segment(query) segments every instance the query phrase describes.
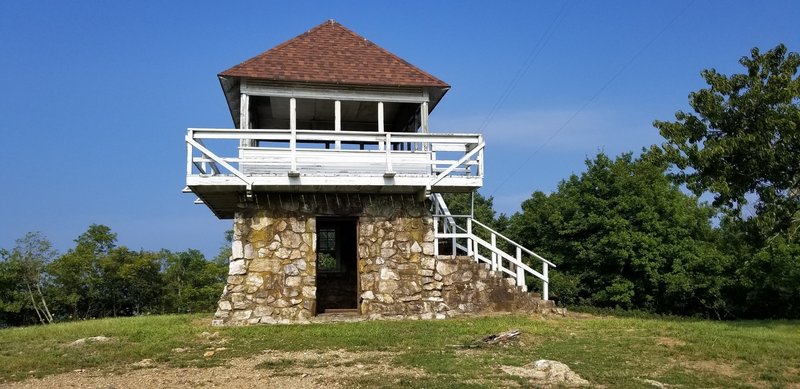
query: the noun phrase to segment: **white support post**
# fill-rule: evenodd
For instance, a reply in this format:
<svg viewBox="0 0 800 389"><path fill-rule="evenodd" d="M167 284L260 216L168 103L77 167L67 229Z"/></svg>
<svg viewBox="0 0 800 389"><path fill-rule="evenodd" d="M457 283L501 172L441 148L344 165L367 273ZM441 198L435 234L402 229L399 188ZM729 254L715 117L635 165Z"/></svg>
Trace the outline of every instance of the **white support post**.
<svg viewBox="0 0 800 389"><path fill-rule="evenodd" d="M239 129L249 129L249 96L245 93L240 94L240 108ZM255 141L248 139L242 139L240 142L240 146L245 147L250 147L255 146Z"/></svg>
<svg viewBox="0 0 800 389"><path fill-rule="evenodd" d="M472 218L467 218L467 255L471 257L473 254L473 249L472 228Z"/></svg>
<svg viewBox="0 0 800 389"><path fill-rule="evenodd" d="M384 122L384 107L383 102L378 102L377 110L378 116L378 133L385 133ZM388 142L385 146L382 141L379 145L379 150L384 150L384 146L387 150L392 146Z"/></svg>
<svg viewBox="0 0 800 389"><path fill-rule="evenodd" d="M542 273L542 274L544 278L542 292L542 299L545 300L549 300L549 266L547 262L543 262Z"/></svg>
<svg viewBox="0 0 800 389"><path fill-rule="evenodd" d="M478 163L477 176L479 177L483 177L484 175L484 152L483 148L479 151L478 158ZM482 142L482 136L481 138L481 144Z"/></svg>
<svg viewBox="0 0 800 389"><path fill-rule="evenodd" d="M438 237L439 231L438 229L439 217L435 216L439 214L438 209L438 204L437 206L435 202L435 214L433 219L434 241L434 256L438 258L439 252L439 242ZM445 220L445 224L446 226L446 222Z"/></svg>
<svg viewBox="0 0 800 389"><path fill-rule="evenodd" d="M457 238L453 236L451 243L451 254L454 259L457 254ZM457 229L451 225L451 229L452 229L451 233L457 233Z"/></svg>
<svg viewBox="0 0 800 389"><path fill-rule="evenodd" d="M290 100L290 142L291 164L289 175L291 176L295 176L299 175L297 169L297 155L296 157L297 150L296 139L297 141L296 127L297 123L296 110L296 100L293 96Z"/></svg>
<svg viewBox="0 0 800 389"><path fill-rule="evenodd" d="M428 105L427 101L420 104L420 124L422 133L429 133L428 116ZM426 143L422 143L422 151L427 151L431 149L430 144Z"/></svg>
<svg viewBox="0 0 800 389"><path fill-rule="evenodd" d="M340 131L342 130L341 125L341 101L336 99L335 104L335 131L339 132ZM341 140L336 140L335 143L335 149L337 150L341 150Z"/></svg>
<svg viewBox="0 0 800 389"><path fill-rule="evenodd" d="M193 154L193 150L192 145L188 142L186 142L187 156L187 164L186 169L187 169L186 173L189 177L192 173ZM188 140L189 139L193 138L193 131L189 130L187 136Z"/></svg>
<svg viewBox="0 0 800 389"><path fill-rule="evenodd" d="M496 234L492 232L491 237L492 252L491 255L491 270L496 272L498 263L498 258L496 253L495 250L497 250L496 241Z"/></svg>
<svg viewBox="0 0 800 389"><path fill-rule="evenodd" d="M521 266L517 265L516 270L517 286L521 286L525 285L525 277L524 270ZM516 258L518 262L518 263L522 263L522 252L520 247L516 247Z"/></svg>
<svg viewBox="0 0 800 389"><path fill-rule="evenodd" d="M392 165L391 150L391 133L386 133L384 138L386 143L385 152L386 166L385 177L393 177L394 173Z"/></svg>
<svg viewBox="0 0 800 389"><path fill-rule="evenodd" d="M429 133L428 116L428 102L423 102L420 106L420 110L421 132L423 133Z"/></svg>

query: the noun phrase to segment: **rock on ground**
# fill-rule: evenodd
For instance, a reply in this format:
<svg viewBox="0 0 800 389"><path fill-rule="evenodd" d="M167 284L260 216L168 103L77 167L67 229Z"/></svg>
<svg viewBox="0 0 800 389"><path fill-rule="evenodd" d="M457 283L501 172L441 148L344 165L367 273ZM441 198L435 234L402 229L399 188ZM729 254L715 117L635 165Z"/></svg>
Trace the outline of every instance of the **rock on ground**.
<svg viewBox="0 0 800 389"><path fill-rule="evenodd" d="M533 384L544 386L580 386L589 385L588 381L582 378L565 364L558 361L550 360L539 360L534 362L520 367L510 366L502 366L501 369L506 373L530 379Z"/></svg>

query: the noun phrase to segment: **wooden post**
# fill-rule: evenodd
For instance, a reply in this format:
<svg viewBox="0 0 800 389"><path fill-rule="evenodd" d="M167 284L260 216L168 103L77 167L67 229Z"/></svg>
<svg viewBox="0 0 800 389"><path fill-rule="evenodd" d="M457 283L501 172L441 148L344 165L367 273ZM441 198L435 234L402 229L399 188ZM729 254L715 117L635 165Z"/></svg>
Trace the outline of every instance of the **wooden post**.
<svg viewBox="0 0 800 389"><path fill-rule="evenodd" d="M293 96L290 100L290 143L291 163L290 170L289 174L293 176L297 175L297 159L296 155L297 151L296 139L297 141L296 130L297 130L296 125L297 118L296 117L296 100Z"/></svg>
<svg viewBox="0 0 800 389"><path fill-rule="evenodd" d="M492 232L491 237L491 243L493 250L491 254L491 270L496 272L498 263L498 259L497 255L495 251L493 251L497 249L496 244L496 234Z"/></svg>
<svg viewBox="0 0 800 389"><path fill-rule="evenodd" d="M521 286L525 285L525 277L524 270L521 266L517 265L516 268L517 282L517 286ZM518 262L518 263L522 263L522 252L520 247L516 247L516 258Z"/></svg>
<svg viewBox="0 0 800 389"><path fill-rule="evenodd" d="M467 250L467 254L468 256L472 256L473 252L473 248L472 229L472 218L467 218Z"/></svg>
<svg viewBox="0 0 800 389"><path fill-rule="evenodd" d="M478 154L478 161L477 176L479 177L483 177L484 175L484 150L482 147ZM482 137L482 136L479 138L481 143L483 142Z"/></svg>
<svg viewBox="0 0 800 389"><path fill-rule="evenodd" d="M435 202L435 210L434 212L435 214L433 218L434 241L434 256L438 258L439 252L439 244L438 235L439 233L438 228L439 218L437 215L441 212L438 212L438 204L437 206Z"/></svg>
<svg viewBox="0 0 800 389"><path fill-rule="evenodd" d="M378 116L378 133L385 133L384 122L384 107L383 102L378 102L377 110ZM387 143L386 146L383 142L379 142L379 150L383 150L385 146L385 148L390 149L391 145Z"/></svg>
<svg viewBox="0 0 800 389"><path fill-rule="evenodd" d="M421 132L423 133L429 133L428 116L428 102L423 102L420 106L420 110Z"/></svg>
<svg viewBox="0 0 800 389"><path fill-rule="evenodd" d="M193 150L192 146L187 140L186 144L187 154L187 164L186 169L187 169L186 173L189 177L192 173L192 168ZM186 139L189 139L193 138L193 131L189 130L186 136Z"/></svg>
<svg viewBox="0 0 800 389"><path fill-rule="evenodd" d="M542 299L545 300L549 300L549 267L547 263L548 262L543 262L542 274L544 277L542 292Z"/></svg>
<svg viewBox="0 0 800 389"><path fill-rule="evenodd" d="M391 133L386 133L384 138L387 145L385 148L386 168L385 176L392 176L393 174L391 154Z"/></svg>
<svg viewBox="0 0 800 389"><path fill-rule="evenodd" d="M336 99L335 104L335 131L339 132L340 130L341 132L341 101ZM337 150L341 150L341 140L336 140L335 143L335 149Z"/></svg>
<svg viewBox="0 0 800 389"><path fill-rule="evenodd" d="M240 108L239 129L249 129L249 96L245 93L240 94ZM254 141L249 139L240 139L240 146L245 147L250 147L255 146Z"/></svg>

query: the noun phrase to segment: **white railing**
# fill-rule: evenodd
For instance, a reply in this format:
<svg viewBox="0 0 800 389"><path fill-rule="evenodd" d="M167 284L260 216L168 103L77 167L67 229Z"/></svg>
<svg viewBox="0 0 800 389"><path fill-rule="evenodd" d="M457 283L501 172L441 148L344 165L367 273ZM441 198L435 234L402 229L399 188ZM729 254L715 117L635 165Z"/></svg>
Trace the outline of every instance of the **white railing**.
<svg viewBox="0 0 800 389"><path fill-rule="evenodd" d="M489 264L492 271L496 271L514 278L517 286L526 286L526 273L531 275L542 281L542 300L549 300L549 267L556 267L556 265L530 250L508 238L468 215L451 215L440 193L435 193L431 195L434 210L435 254L439 256L439 239L450 239L453 257L461 252L472 258L477 262L483 262ZM541 272L533 269L525 263L526 257L542 263ZM489 242L478 235L489 236ZM506 243L498 245L498 237ZM455 220L463 220L462 226ZM505 252L510 248L513 254Z"/></svg>
<svg viewBox="0 0 800 389"><path fill-rule="evenodd" d="M250 188L254 181L252 177L266 175L287 175L293 178L302 175L381 175L392 178L396 175L428 177L425 186L429 189L448 177L483 177L483 156L484 142L482 136L478 134L394 133L341 131L252 129L244 130L214 129L189 129L185 138L187 147L187 175L212 176L224 174L236 176ZM220 149L211 150L210 143L222 140L235 141ZM230 154L223 157L221 151L226 151Z"/></svg>

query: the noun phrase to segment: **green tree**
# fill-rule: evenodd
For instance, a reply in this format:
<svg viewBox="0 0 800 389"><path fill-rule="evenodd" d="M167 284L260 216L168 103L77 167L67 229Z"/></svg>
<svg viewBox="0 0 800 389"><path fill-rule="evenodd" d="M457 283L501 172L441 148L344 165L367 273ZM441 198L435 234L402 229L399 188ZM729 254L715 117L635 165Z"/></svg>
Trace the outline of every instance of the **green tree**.
<svg viewBox="0 0 800 389"><path fill-rule="evenodd" d="M665 174L667 166L654 150L635 160L631 154L625 154L613 160L601 153L586 162L587 170L560 183L556 192L548 195L538 191L522 204L522 212L511 216L510 234L519 242L559 265L551 275L552 296L564 304L588 304L604 307L635 308L658 312L723 316L726 310L724 296L728 258L715 249L715 237L709 219L714 210L698 203L697 199L683 193Z"/></svg>
<svg viewBox="0 0 800 389"><path fill-rule="evenodd" d="M229 247L224 261L218 260L208 261L201 252L191 249L186 251L173 253L165 252L166 266L163 275L165 290L165 309L170 312L208 312L216 306L224 286L225 278L227 274L227 258L230 254Z"/></svg>
<svg viewBox="0 0 800 389"><path fill-rule="evenodd" d="M151 312L157 309L161 293L160 257L155 253L144 251L134 251L122 246L111 248L107 254L98 258L97 266L99 271L96 288L99 292L100 297L97 302L98 310L98 316L128 316Z"/></svg>
<svg viewBox="0 0 800 389"><path fill-rule="evenodd" d="M17 325L34 323L37 321L29 319L35 316L33 312L28 313L29 309L28 297L26 292L19 281L22 277L22 269L19 262L10 260L11 253L4 249L0 249L0 327L11 325Z"/></svg>
<svg viewBox="0 0 800 389"><path fill-rule="evenodd" d="M99 316L103 312L102 302L104 298L101 286L103 277L100 266L101 259L107 256L116 245L116 234L112 232L108 226L93 224L75 240L76 246L50 264L48 270L53 279L54 286L59 290L57 303L64 307L63 312L69 318L87 318Z"/></svg>
<svg viewBox="0 0 800 389"><path fill-rule="evenodd" d="M18 277L17 282L21 283L27 293L31 307L42 324L52 323L54 319L47 303L47 299L43 291L47 276L45 272L45 268L57 254L53 248L51 242L38 232L29 232L23 237L16 240L16 244L11 252L9 261L15 263Z"/></svg>
<svg viewBox="0 0 800 389"><path fill-rule="evenodd" d="M788 239L796 240L800 217L800 80L797 75L800 57L781 44L763 54L758 48L753 48L750 57L742 57L739 62L746 69L745 73L726 76L713 69L703 70L702 75L709 87L689 94L689 100L694 113L677 111L675 122L655 121L654 124L666 141L663 147L669 159L679 170L678 177L698 195L706 191L713 193L715 204L731 209L738 215L742 207L755 195L760 232L768 238L783 233L789 233Z"/></svg>
<svg viewBox="0 0 800 389"><path fill-rule="evenodd" d="M666 140L663 147L669 160L677 169L676 177L698 195L704 192L713 194L715 204L725 208L726 214L721 224L724 240L721 246L730 256L736 257L735 284L729 293L736 302L733 306L737 315L752 317L800 317L800 285L796 282L800 267L800 82L798 75L800 54L788 51L782 44L764 53L755 48L739 61L746 72L729 76L720 74L713 69L703 71L702 75L709 87L690 94L689 101L695 113L676 112L676 122L658 121L654 123ZM752 202L752 209L744 207Z"/></svg>

